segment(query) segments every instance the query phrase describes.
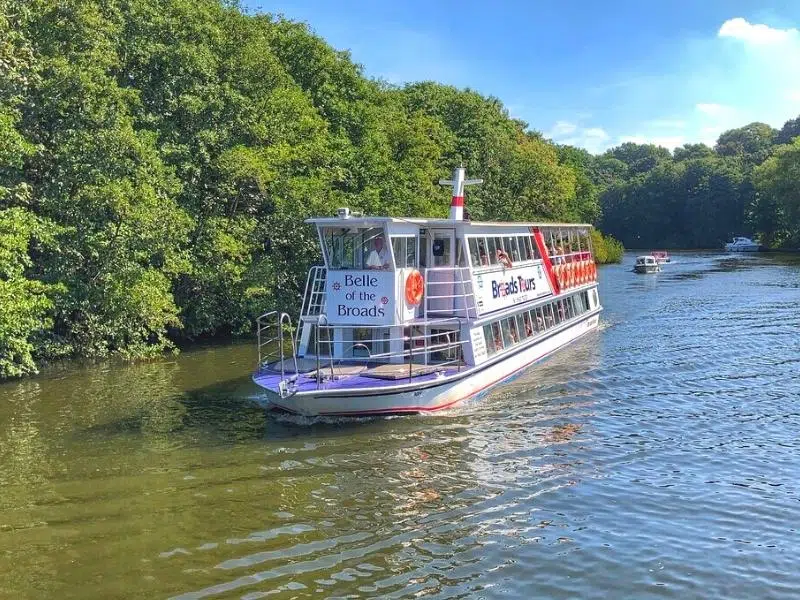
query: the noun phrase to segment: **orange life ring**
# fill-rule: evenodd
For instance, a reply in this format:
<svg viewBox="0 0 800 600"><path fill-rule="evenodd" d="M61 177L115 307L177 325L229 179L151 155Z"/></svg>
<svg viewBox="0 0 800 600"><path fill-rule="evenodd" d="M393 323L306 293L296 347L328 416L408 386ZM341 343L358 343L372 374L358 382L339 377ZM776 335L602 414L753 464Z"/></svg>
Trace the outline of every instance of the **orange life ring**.
<svg viewBox="0 0 800 600"><path fill-rule="evenodd" d="M405 298L408 303L415 306L420 304L424 291L424 278L418 270L414 269L408 274L405 285Z"/></svg>

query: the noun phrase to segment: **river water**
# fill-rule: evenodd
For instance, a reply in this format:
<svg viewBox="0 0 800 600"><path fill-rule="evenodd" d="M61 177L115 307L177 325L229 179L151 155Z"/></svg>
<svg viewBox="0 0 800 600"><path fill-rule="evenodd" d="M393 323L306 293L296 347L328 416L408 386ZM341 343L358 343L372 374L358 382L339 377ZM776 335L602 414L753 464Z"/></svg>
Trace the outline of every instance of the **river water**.
<svg viewBox="0 0 800 600"><path fill-rule="evenodd" d="M479 402L440 415L356 420L315 420L267 415L254 401L259 392L247 378L255 360L253 343L199 349L153 363L65 365L28 380L0 385L0 598L412 598L651 597L688 598L781 598L800 594L800 263L789 257L684 253L657 276L630 273L634 256L601 270L602 328Z"/></svg>

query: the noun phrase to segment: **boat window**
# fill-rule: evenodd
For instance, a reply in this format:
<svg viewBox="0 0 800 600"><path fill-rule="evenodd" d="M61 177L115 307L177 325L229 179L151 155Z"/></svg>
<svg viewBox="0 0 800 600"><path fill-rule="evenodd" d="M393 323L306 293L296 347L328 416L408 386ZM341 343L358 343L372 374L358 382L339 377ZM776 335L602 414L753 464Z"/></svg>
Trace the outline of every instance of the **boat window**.
<svg viewBox="0 0 800 600"><path fill-rule="evenodd" d="M317 325L311 325L308 345L307 347L306 354L312 354L322 356L328 356L330 353L331 342L330 344L330 330L327 328L318 328ZM319 335L319 346L317 349L317 338Z"/></svg>
<svg viewBox="0 0 800 600"><path fill-rule="evenodd" d="M333 270L344 269L362 269L367 268L369 260L373 262L372 268L380 268L387 269L392 267L391 252L385 241L386 237L382 228L332 227L322 228L322 237L324 245L328 268Z"/></svg>
<svg viewBox="0 0 800 600"><path fill-rule="evenodd" d="M516 329L516 327L512 317L511 319L507 318L501 321L502 337L505 347L509 347L516 343L517 339L515 333L516 332L512 333L512 325L514 330Z"/></svg>
<svg viewBox="0 0 800 600"><path fill-rule="evenodd" d="M517 240L517 236L509 236L504 239L505 250L508 255L514 263L519 262L522 260L520 252L518 247Z"/></svg>
<svg viewBox="0 0 800 600"><path fill-rule="evenodd" d="M351 354L353 358L369 358L373 351L373 330L370 328L353 328L353 338L351 344Z"/></svg>
<svg viewBox="0 0 800 600"><path fill-rule="evenodd" d="M477 238L471 237L467 239L468 241L471 263L473 267L479 266L481 265L479 247Z"/></svg>
<svg viewBox="0 0 800 600"><path fill-rule="evenodd" d="M460 267L466 267L466 254L464 250L465 246L465 242L460 239L456 239L456 265Z"/></svg>
<svg viewBox="0 0 800 600"><path fill-rule="evenodd" d="M451 239L449 234L436 234L435 232L433 243L433 267L443 267L450 266L451 256Z"/></svg>
<svg viewBox="0 0 800 600"><path fill-rule="evenodd" d="M416 237L409 237L406 241L407 246L406 253L406 267L417 267L417 248Z"/></svg>
<svg viewBox="0 0 800 600"><path fill-rule="evenodd" d="M395 262L398 268L405 268L406 242L407 238L403 237L392 237L392 246L394 254Z"/></svg>
<svg viewBox="0 0 800 600"><path fill-rule="evenodd" d="M497 252L498 246L497 244L498 238L488 237L487 239L488 261L490 265L498 264Z"/></svg>
<svg viewBox="0 0 800 600"><path fill-rule="evenodd" d="M493 346L497 352L502 351L504 347L502 335L500 329L500 324L497 322L492 322L492 330Z"/></svg>
<svg viewBox="0 0 800 600"><path fill-rule="evenodd" d="M519 340L522 341L530 335L530 331L526 324L522 314L517 314L516 317L517 326L517 330L519 335Z"/></svg>
<svg viewBox="0 0 800 600"><path fill-rule="evenodd" d="M488 356L494 355L497 351L495 346L492 332L492 328L490 324L483 325L483 330L486 348Z"/></svg>
<svg viewBox="0 0 800 600"><path fill-rule="evenodd" d="M419 262L419 266L423 268L427 266L427 254L428 244L427 231L423 229L424 230L420 230L419 246L418 250Z"/></svg>
<svg viewBox="0 0 800 600"><path fill-rule="evenodd" d="M545 328L544 316L542 308L538 308L531 312L533 313L534 321L535 332L538 333L542 332Z"/></svg>
<svg viewBox="0 0 800 600"><path fill-rule="evenodd" d="M531 248L529 242L529 237L525 236L520 236L518 239L518 244L521 257L521 260L526 261L531 260L534 258L531 252Z"/></svg>
<svg viewBox="0 0 800 600"><path fill-rule="evenodd" d="M395 261L397 268L415 268L417 265L416 238L412 236L393 236L392 243Z"/></svg>
<svg viewBox="0 0 800 600"><path fill-rule="evenodd" d="M534 239L530 236L526 236L526 243L530 248L531 258L535 260L536 259L542 259L539 252L538 247Z"/></svg>
<svg viewBox="0 0 800 600"><path fill-rule="evenodd" d="M553 303L548 303L544 308L545 325L547 329L548 329L554 326L555 322L553 307Z"/></svg>

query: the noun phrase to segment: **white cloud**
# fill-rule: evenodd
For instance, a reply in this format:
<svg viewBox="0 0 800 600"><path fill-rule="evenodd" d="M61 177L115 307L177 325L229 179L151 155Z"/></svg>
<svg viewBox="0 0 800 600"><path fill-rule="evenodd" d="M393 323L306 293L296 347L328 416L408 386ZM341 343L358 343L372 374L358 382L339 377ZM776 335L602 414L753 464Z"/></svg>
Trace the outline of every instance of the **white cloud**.
<svg viewBox="0 0 800 600"><path fill-rule="evenodd" d="M577 124L566 121L557 121L553 126L549 132L544 136L556 139L565 135L569 135L576 131L578 127Z"/></svg>
<svg viewBox="0 0 800 600"><path fill-rule="evenodd" d="M759 45L767 45L781 43L791 39L798 37L798 30L793 28L787 29L778 29L762 24L753 24L740 17L727 20L723 23L718 32L718 37L728 37L741 40L747 43Z"/></svg>
<svg viewBox="0 0 800 600"><path fill-rule="evenodd" d="M603 141L609 139L610 136L601 128L595 127L593 128L584 129L582 133L583 133L584 137L591 139L595 139L599 141Z"/></svg>
<svg viewBox="0 0 800 600"><path fill-rule="evenodd" d="M790 101L791 102L800 102L800 90L793 90L786 93L786 99Z"/></svg>
<svg viewBox="0 0 800 600"><path fill-rule="evenodd" d="M731 107L714 103L696 103L696 109L703 114L714 117L718 117L730 114L736 110Z"/></svg>
<svg viewBox="0 0 800 600"><path fill-rule="evenodd" d="M605 130L599 127L583 127L575 123L568 121L557 121L552 127L544 136L551 139L556 143L574 146L583 148L592 153L599 153L609 147L610 136Z"/></svg>

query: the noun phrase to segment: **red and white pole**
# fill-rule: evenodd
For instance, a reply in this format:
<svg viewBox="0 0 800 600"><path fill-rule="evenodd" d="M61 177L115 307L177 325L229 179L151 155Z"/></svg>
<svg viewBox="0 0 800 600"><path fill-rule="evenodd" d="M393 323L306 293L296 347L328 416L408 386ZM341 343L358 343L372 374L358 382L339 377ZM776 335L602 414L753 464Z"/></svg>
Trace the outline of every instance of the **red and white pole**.
<svg viewBox="0 0 800 600"><path fill-rule="evenodd" d="M463 167L456 167L453 172L452 180L439 180L440 185L452 185L452 195L449 218L452 220L463 220L464 210L464 191L465 185L470 185L482 183L483 179L466 179L466 169Z"/></svg>
<svg viewBox="0 0 800 600"><path fill-rule="evenodd" d="M453 171L452 188L452 196L450 208L449 217L452 220L463 220L464 194L465 168L459 167Z"/></svg>

